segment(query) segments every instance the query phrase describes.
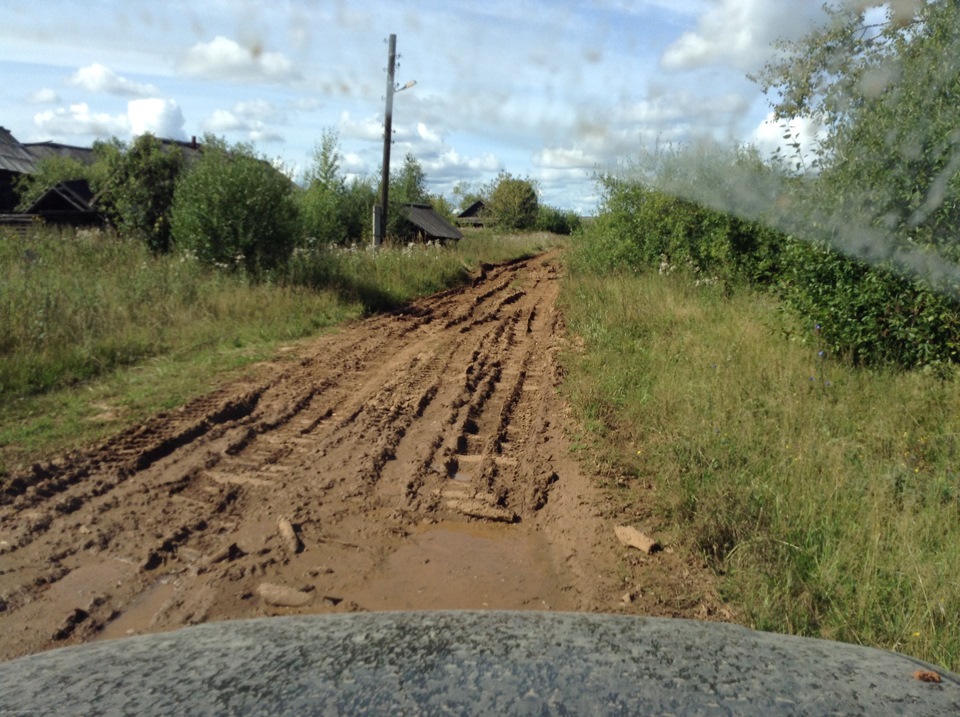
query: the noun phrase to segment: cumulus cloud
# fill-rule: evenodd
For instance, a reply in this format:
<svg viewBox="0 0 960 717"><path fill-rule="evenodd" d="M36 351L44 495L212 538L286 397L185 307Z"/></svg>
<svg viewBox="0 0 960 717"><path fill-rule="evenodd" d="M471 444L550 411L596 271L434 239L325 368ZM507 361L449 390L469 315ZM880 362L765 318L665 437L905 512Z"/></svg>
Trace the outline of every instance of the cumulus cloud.
<svg viewBox="0 0 960 717"><path fill-rule="evenodd" d="M382 140L384 131L381 119L377 116L357 120L352 117L349 112L344 111L341 115L338 125L338 129L341 136L351 139L372 140Z"/></svg>
<svg viewBox="0 0 960 717"><path fill-rule="evenodd" d="M417 125L417 134L421 140L431 144L442 144L442 136L438 133L428 128L425 123L419 122Z"/></svg>
<svg viewBox="0 0 960 717"><path fill-rule="evenodd" d="M94 64L81 68L68 79L69 84L94 92L101 92L126 97L155 97L161 93L154 85L136 83L118 75L108 68L98 63Z"/></svg>
<svg viewBox="0 0 960 717"><path fill-rule="evenodd" d="M822 4L808 0L784 0L778 3L767 0L719 0L708 7L700 17L697 28L682 34L664 53L661 59L662 65L669 69L687 70L714 64L725 64L745 72L759 69L773 54L772 42L779 38L795 39L807 32L817 20L823 18Z"/></svg>
<svg viewBox="0 0 960 717"><path fill-rule="evenodd" d="M117 137L124 138L149 132L159 137L185 139L183 114L175 101L152 98L128 101L126 114L112 115L108 113L93 112L86 103L73 104L68 107L44 111L34 115L34 124L41 133L52 138L87 137Z"/></svg>
<svg viewBox="0 0 960 717"><path fill-rule="evenodd" d="M598 158L578 147L569 148L557 147L545 147L533 156L533 162L535 166L560 169L592 169L598 163Z"/></svg>
<svg viewBox="0 0 960 717"><path fill-rule="evenodd" d="M129 101L127 112L131 131L134 136L149 133L163 138L186 139L184 128L185 120L177 101L167 99L149 98Z"/></svg>
<svg viewBox="0 0 960 717"><path fill-rule="evenodd" d="M299 79L303 76L294 67L290 60L280 53L264 52L260 46L245 47L232 40L218 35L212 42L197 44L186 53L178 64L178 70L187 75L208 79L214 79L253 83L288 83Z"/></svg>
<svg viewBox="0 0 960 717"><path fill-rule="evenodd" d="M454 148L448 148L423 162L425 171L429 174L431 179L442 181L460 177L477 172L495 172L499 170L500 166L499 162L493 154L489 153L473 157L460 155Z"/></svg>
<svg viewBox="0 0 960 717"><path fill-rule="evenodd" d="M262 99L235 103L231 110L218 109L202 123L204 130L216 134L232 132L240 132L245 134L246 139L255 142L275 142L284 141L284 137L275 129L269 123L285 123L285 115L272 104Z"/></svg>
<svg viewBox="0 0 960 717"><path fill-rule="evenodd" d="M55 104L60 102L60 99L58 95L54 90L47 88L43 88L30 93L27 98L28 102L35 104Z"/></svg>
<svg viewBox="0 0 960 717"><path fill-rule="evenodd" d="M56 137L81 136L107 137L112 136L124 136L129 133L130 125L127 115L114 115L92 112L86 103L77 103L65 108L44 111L34 115L34 125L45 134Z"/></svg>

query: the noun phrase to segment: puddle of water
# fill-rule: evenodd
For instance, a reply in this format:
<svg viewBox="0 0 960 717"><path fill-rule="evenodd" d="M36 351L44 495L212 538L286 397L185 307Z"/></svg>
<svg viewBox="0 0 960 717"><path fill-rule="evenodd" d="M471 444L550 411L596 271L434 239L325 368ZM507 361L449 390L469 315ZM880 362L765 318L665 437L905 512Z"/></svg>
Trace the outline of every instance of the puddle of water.
<svg viewBox="0 0 960 717"><path fill-rule="evenodd" d="M548 546L542 536L524 526L508 526L500 524L444 522L427 527L411 536L403 546L391 555L372 577L347 591L350 597L365 608L375 610L509 609L574 609L574 605L548 558Z"/></svg>
<svg viewBox="0 0 960 717"><path fill-rule="evenodd" d="M173 578L162 578L135 598L124 610L120 615L105 625L97 639L102 640L126 637L146 631L151 627L154 620L163 607L172 596L175 590Z"/></svg>

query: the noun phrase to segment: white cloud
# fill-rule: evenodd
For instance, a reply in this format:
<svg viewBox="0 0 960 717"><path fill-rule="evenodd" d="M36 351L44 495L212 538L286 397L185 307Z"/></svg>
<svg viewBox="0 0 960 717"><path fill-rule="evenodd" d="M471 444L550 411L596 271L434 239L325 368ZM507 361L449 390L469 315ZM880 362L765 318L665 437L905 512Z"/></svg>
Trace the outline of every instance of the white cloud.
<svg viewBox="0 0 960 717"><path fill-rule="evenodd" d="M266 121L284 121L284 116L283 112L270 102L259 99L254 100L237 102L234 106L233 112L239 116L243 117L249 120Z"/></svg>
<svg viewBox="0 0 960 717"><path fill-rule="evenodd" d="M358 120L353 119L348 111L344 111L341 115L338 125L338 129L341 136L350 139L373 140L382 140L384 131L382 123L378 116L370 117Z"/></svg>
<svg viewBox="0 0 960 717"><path fill-rule="evenodd" d="M243 132L248 140L255 142L275 142L284 141L284 137L275 129L269 126L268 122L281 123L285 121L284 115L273 104L263 100L254 100L236 103L231 110L217 110L203 122L203 129L214 134L233 132Z"/></svg>
<svg viewBox="0 0 960 717"><path fill-rule="evenodd" d="M264 128L266 129L250 130L248 133L248 137L251 142L260 143L277 143L284 142L285 140L284 136L277 131Z"/></svg>
<svg viewBox="0 0 960 717"><path fill-rule="evenodd" d="M794 39L800 37L811 28L816 20L824 18L821 4L810 0L782 0L776 3L769 0L716 0L700 17L696 30L683 33L664 53L661 59L662 65L669 69L687 70L714 64L725 64L744 71L758 70L773 54L772 42L779 38Z"/></svg>
<svg viewBox="0 0 960 717"><path fill-rule="evenodd" d="M533 156L533 164L539 167L568 170L573 169L578 170L591 169L596 166L599 161L597 157L587 153L581 148L546 147Z"/></svg>
<svg viewBox="0 0 960 717"><path fill-rule="evenodd" d="M218 109L209 117L202 124L204 130L216 134L244 130L248 128L245 122L230 111Z"/></svg>
<svg viewBox="0 0 960 717"><path fill-rule="evenodd" d="M453 148L449 148L436 156L423 162L425 170L439 179L455 175L459 176L464 169L473 172L495 172L499 170L500 166L499 162L493 154L489 153L476 157L462 156Z"/></svg>
<svg viewBox="0 0 960 717"><path fill-rule="evenodd" d="M442 144L442 136L438 133L428 128L425 123L419 122L417 125L417 133L420 138L426 142L432 144Z"/></svg>
<svg viewBox="0 0 960 717"><path fill-rule="evenodd" d="M44 133L55 137L84 136L106 137L113 136L124 136L129 133L130 125L127 115L110 115L106 113L92 113L86 103L71 104L68 109L60 108L35 114L33 120L36 127Z"/></svg>
<svg viewBox="0 0 960 717"><path fill-rule="evenodd" d="M184 126L185 122L183 114L177 102L173 100L166 99L150 98L129 101L127 112L131 131L134 136L140 135L148 132L158 137L164 138L185 139Z"/></svg>
<svg viewBox="0 0 960 717"><path fill-rule="evenodd" d="M60 99L58 95L54 90L47 88L42 88L31 93L27 98L28 102L35 104L55 104L60 102Z"/></svg>
<svg viewBox="0 0 960 717"><path fill-rule="evenodd" d="M154 97L160 94L159 89L149 84L140 84L119 76L108 68L98 63L81 68L68 79L69 84L94 92L100 92L127 97Z"/></svg>
<svg viewBox="0 0 960 717"><path fill-rule="evenodd" d="M234 41L218 35L214 40L208 43L200 43L189 49L178 65L178 69L185 74L208 79L216 79L255 83L287 83L302 78L300 72L296 70L290 60L280 53L265 52L257 45L250 47L244 47Z"/></svg>

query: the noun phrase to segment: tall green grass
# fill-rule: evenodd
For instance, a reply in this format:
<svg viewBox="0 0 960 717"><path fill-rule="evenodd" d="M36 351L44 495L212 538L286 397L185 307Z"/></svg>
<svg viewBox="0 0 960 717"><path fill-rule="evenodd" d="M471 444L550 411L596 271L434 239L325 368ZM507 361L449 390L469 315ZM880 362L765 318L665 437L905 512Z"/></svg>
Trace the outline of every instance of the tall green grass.
<svg viewBox="0 0 960 717"><path fill-rule="evenodd" d="M629 476L623 502L645 507L647 519L673 539L703 553L721 576L726 597L740 605L751 624L760 629L823 637L899 650L957 670L960 665L960 480L960 384L932 373L856 369L824 353L811 327L797 327L769 294L700 283L680 272L669 275L628 272L601 276L573 271L565 283L562 299L570 331L583 337L584 351L568 355L567 393L606 459Z"/></svg>
<svg viewBox="0 0 960 717"><path fill-rule="evenodd" d="M302 337L358 311L341 303L333 291L308 291L297 287L249 283L243 275L210 271L184 256L153 256L141 242L128 241L100 232L59 233L47 231L20 238L10 236L0 237L0 400L10 396L36 394L98 376L121 366L130 365L151 357L225 343L235 345L266 340L285 340Z"/></svg>

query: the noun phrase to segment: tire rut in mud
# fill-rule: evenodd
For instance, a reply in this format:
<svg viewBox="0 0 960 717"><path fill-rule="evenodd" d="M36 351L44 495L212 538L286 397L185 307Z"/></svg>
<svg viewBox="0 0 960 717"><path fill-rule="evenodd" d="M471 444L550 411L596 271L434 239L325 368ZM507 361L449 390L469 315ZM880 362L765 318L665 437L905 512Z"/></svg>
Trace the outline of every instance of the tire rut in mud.
<svg viewBox="0 0 960 717"><path fill-rule="evenodd" d="M571 461L562 434L562 405L555 392L561 319L554 305L558 291L556 257L546 256L484 269L473 285L430 297L393 314L376 317L311 342L300 361L259 383L237 383L153 419L94 448L33 469L7 483L0 504L0 658L73 642L235 617L389 607L472 605L469 584L454 589L447 576L467 564L479 581L513 561L530 577L496 593L506 607L591 608L598 581L556 574L556 563L576 559L577 547L546 545L545 524L576 542L596 539L598 525L575 526L587 517L565 514L569 529L539 517L558 485L582 493L590 489ZM283 585L305 604L295 608L268 599L263 583ZM294 529L300 549L291 549L278 534L278 518ZM463 554L443 553L456 543ZM487 567L475 562L489 551ZM542 555L560 549L559 559ZM425 589L431 599L418 602Z"/></svg>

